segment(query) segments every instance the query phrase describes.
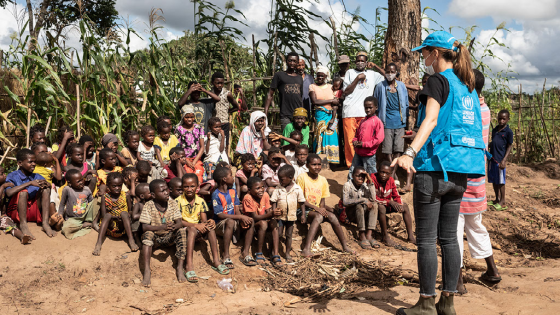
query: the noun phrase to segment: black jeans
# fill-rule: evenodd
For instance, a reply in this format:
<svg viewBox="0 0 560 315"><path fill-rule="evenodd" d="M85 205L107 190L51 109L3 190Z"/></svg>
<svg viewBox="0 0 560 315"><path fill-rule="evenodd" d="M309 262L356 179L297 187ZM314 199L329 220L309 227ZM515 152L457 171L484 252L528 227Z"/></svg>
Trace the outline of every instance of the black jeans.
<svg viewBox="0 0 560 315"><path fill-rule="evenodd" d="M420 294L427 296L436 296L435 288L438 266L436 240L439 239L442 255L442 273L443 291L455 293L461 265L461 259L457 236L457 226L461 200L467 184L467 174L453 173L448 173L448 182L444 182L443 172L418 172L416 175L413 194L418 252L417 256L420 287Z"/></svg>

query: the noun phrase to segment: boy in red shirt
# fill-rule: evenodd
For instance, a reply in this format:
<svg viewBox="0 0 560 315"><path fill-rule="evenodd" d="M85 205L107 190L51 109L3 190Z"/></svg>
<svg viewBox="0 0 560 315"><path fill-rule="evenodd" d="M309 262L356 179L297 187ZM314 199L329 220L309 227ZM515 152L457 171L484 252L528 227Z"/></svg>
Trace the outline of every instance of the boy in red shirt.
<svg viewBox="0 0 560 315"><path fill-rule="evenodd" d="M371 176L375 186L376 192L376 200L378 203L378 219L380 224L382 235L382 241L388 246L396 246L397 244L393 242L388 233L387 228L387 219L386 214L398 212L403 214L403 216L408 236L408 241L416 245L416 240L413 234L412 227L412 218L407 204L403 203L399 194L394 180L392 176L393 169L390 165L390 161L383 161L380 166L379 171Z"/></svg>
<svg viewBox="0 0 560 315"><path fill-rule="evenodd" d="M355 153L348 174L348 180L351 180L354 168L360 166L365 168L367 173L376 173L376 152L379 146L384 141L384 129L382 121L375 115L377 108L377 99L371 96L365 98L364 105L366 116L360 123L356 131L355 137L353 138L352 143L355 149Z"/></svg>

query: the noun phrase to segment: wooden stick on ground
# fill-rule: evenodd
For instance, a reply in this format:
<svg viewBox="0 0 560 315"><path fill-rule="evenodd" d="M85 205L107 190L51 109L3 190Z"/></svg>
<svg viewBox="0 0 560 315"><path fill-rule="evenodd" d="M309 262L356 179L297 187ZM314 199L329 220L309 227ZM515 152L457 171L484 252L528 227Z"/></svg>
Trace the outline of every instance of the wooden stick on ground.
<svg viewBox="0 0 560 315"><path fill-rule="evenodd" d="M12 148L13 147L8 147L6 151L0 160L0 164L2 164L8 154Z"/></svg>

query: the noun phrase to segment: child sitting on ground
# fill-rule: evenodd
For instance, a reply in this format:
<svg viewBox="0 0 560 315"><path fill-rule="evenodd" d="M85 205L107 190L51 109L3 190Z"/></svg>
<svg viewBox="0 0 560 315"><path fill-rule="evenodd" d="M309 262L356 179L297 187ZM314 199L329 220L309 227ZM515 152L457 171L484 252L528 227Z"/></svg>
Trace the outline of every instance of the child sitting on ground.
<svg viewBox="0 0 560 315"><path fill-rule="evenodd" d="M291 165L290 161L282 154L278 148L270 148L268 156L268 163L262 166L262 177L265 182L267 191L271 195L274 189L279 185L278 171L284 164Z"/></svg>
<svg viewBox="0 0 560 315"><path fill-rule="evenodd" d="M84 179L86 184L92 192L94 190L96 185L97 181L93 176L96 170L90 169L84 155L84 146L77 143L72 143L67 146L66 153L69 158L67 165L63 167L62 171L65 173L72 169L74 169L80 172Z"/></svg>
<svg viewBox="0 0 560 315"><path fill-rule="evenodd" d="M94 171L95 173L96 165L96 160L95 145L94 141L92 137L88 135L84 135L80 137L79 141L79 145L83 147L84 148L85 162L87 162L89 169Z"/></svg>
<svg viewBox="0 0 560 315"><path fill-rule="evenodd" d="M365 98L364 103L364 108L366 116L360 123L356 131L355 137L353 138L352 143L355 149L355 153L348 174L348 180L350 180L353 173L353 169L358 166L364 167L368 173L372 174L377 172L376 165L376 152L379 146L384 141L384 126L380 119L376 116L377 106L377 99L371 96Z"/></svg>
<svg viewBox="0 0 560 315"><path fill-rule="evenodd" d="M197 192L197 194L203 198L207 203L207 204L211 204L212 200L211 198L213 193L217 186L215 181L212 179L208 179L207 181L201 184ZM217 164L217 167L224 167L229 168L231 169L229 164L223 161ZM233 187L237 187L235 183Z"/></svg>
<svg viewBox="0 0 560 315"><path fill-rule="evenodd" d="M280 222L279 236L281 236L284 228L285 228L285 246L286 260L289 264L293 262L291 255L293 229L294 223L297 219L298 207L299 202L301 206L301 212L305 213L305 206L312 207L307 201L303 192L300 186L294 183L294 178L295 170L293 166L289 165L284 165L279 169L278 174L280 184L274 191L270 199L274 213L277 209L281 211L281 215L277 218Z"/></svg>
<svg viewBox="0 0 560 315"><path fill-rule="evenodd" d="M58 231L61 228L64 221L62 217L57 214L57 208L60 202L57 186L53 183L53 179L58 182L62 180L61 168L58 160L54 157L53 153L41 152L36 155L36 166L33 172L42 176L47 182L50 188L49 207L49 218L48 222L51 227Z"/></svg>
<svg viewBox="0 0 560 315"><path fill-rule="evenodd" d="M217 187L212 194L212 201L213 209L216 221L216 234L223 237L224 250L222 255L223 263L230 269L234 268L229 251L232 239L236 244L240 229L246 230L244 244L242 254L239 259L245 266L253 266L258 265L250 253L250 246L253 238L254 230L254 222L252 218L241 214L240 209L240 202L234 189L230 188L234 185L234 180L230 167L218 167L214 172L213 177Z"/></svg>
<svg viewBox="0 0 560 315"><path fill-rule="evenodd" d="M140 135L137 131L133 130L129 130L124 133L123 139L126 143L126 147L123 148L121 152L122 156L125 158L127 166L135 166L138 160L137 155L138 157L138 149L140 141Z"/></svg>
<svg viewBox="0 0 560 315"><path fill-rule="evenodd" d="M327 210L325 206L325 198L330 197L329 185L325 177L318 175L322 167L322 159L316 154L309 154L307 161L307 165L309 172L303 174L298 177L296 182L302 189L311 210L307 210L301 214L301 223L304 224L310 221L310 226L305 241L305 245L302 251L302 256L307 257L312 256L311 249L311 244L315 237L320 224L325 220L330 223L342 246L344 252L355 253L346 243L345 235L339 222L336 216L331 209Z"/></svg>
<svg viewBox="0 0 560 315"><path fill-rule="evenodd" d="M490 153L492 154L492 158L488 161L488 181L493 184L493 188L495 193L495 200L487 203L499 211L508 209L505 203L505 195L506 191L505 187L506 181L506 168L507 160L512 149L513 137L513 131L510 129L508 124L510 117L509 111L504 109L499 112L497 119L499 125L492 129L490 148Z"/></svg>
<svg viewBox="0 0 560 315"><path fill-rule="evenodd" d="M294 178L298 178L302 173L307 173L309 170L306 165L306 161L309 153L309 149L308 146L304 145L298 145L295 149L295 155L296 161L295 163L291 163L295 170L295 174Z"/></svg>
<svg viewBox="0 0 560 315"><path fill-rule="evenodd" d="M70 127L66 125L62 125L58 130L57 137L57 142L52 145L52 150L55 158L59 161L62 166L66 166L67 164L66 146L72 143L76 142L73 131Z"/></svg>
<svg viewBox="0 0 560 315"><path fill-rule="evenodd" d="M413 234L412 225L412 220L408 205L402 202L392 175L393 171L389 161L383 161L380 166L379 171L371 177L375 186L376 192L376 198L378 205L378 217L381 229L382 241L388 246L394 246L398 245L390 238L387 228L387 214L397 212L402 213L408 236L408 241L413 244L416 244L416 240Z"/></svg>
<svg viewBox="0 0 560 315"><path fill-rule="evenodd" d="M127 195L127 196L131 197L134 203L136 195L136 194L135 190L138 183L138 171L135 167L127 166L122 170L124 184L123 189Z"/></svg>
<svg viewBox="0 0 560 315"><path fill-rule="evenodd" d="M152 168L149 162L147 161L138 161L135 167L137 169L138 173L138 183L145 183L149 184L153 179L151 176Z"/></svg>
<svg viewBox="0 0 560 315"><path fill-rule="evenodd" d="M170 150L176 147L179 143L177 137L171 132L172 130L171 124L170 124L165 121L159 121L157 125L158 136L154 139L153 145L160 147L160 152L164 165L168 165L170 161Z"/></svg>
<svg viewBox="0 0 560 315"><path fill-rule="evenodd" d="M142 235L142 255L144 268L143 283L144 286L149 286L151 282L151 278L150 259L154 248L168 246L175 244L176 248L175 256L178 258L176 273L177 279L180 284L186 281L184 270L185 260L187 245L187 237L186 228L183 229L181 211L176 201L169 198L169 191L166 182L162 179L156 179L149 184L152 200L148 201L143 207L140 219L144 233Z"/></svg>
<svg viewBox="0 0 560 315"><path fill-rule="evenodd" d="M10 233L15 237L20 240L21 244L26 244L30 243L32 239L29 235L25 235L17 226L12 219L4 214L4 206L3 202L5 193L5 189L8 187L14 187L14 184L10 182L5 183L6 177L4 174L4 170L1 166L0 168L2 176L0 178L0 230L7 234Z"/></svg>
<svg viewBox="0 0 560 315"><path fill-rule="evenodd" d="M302 141L303 137L302 133L298 130L294 130L290 135L289 141L290 143L282 148L284 154L290 162L292 164L296 163L295 150L296 146L300 145Z"/></svg>
<svg viewBox="0 0 560 315"><path fill-rule="evenodd" d="M206 156L204 160L204 166L207 178L212 178L213 171L214 171L218 162L224 161L229 163L229 159L226 150L226 146L225 141L227 137L222 129L222 124L219 118L215 117L211 117L208 122L209 131L206 136L206 145L205 150Z"/></svg>
<svg viewBox="0 0 560 315"><path fill-rule="evenodd" d="M193 260L193 253L196 240L200 240L207 236L212 255L212 269L223 275L229 274L229 270L227 266L221 264L219 259L218 250L218 245L215 230L216 225L214 220L207 218L208 208L206 202L200 197L195 194L198 187L198 177L192 173L188 173L183 176L182 180L183 192L176 200L181 210L182 216L182 224L187 230L187 239L186 272L187 281L194 283L198 282L198 277L194 271Z"/></svg>
<svg viewBox="0 0 560 315"><path fill-rule="evenodd" d="M186 160L185 171L188 173L195 173L199 179L199 183L204 181L204 167L201 158L204 152L204 128L201 126L195 123L195 117L193 105L184 105L181 110L181 125L177 126L175 133L179 141L179 146L184 149Z"/></svg>
<svg viewBox="0 0 560 315"><path fill-rule="evenodd" d="M122 172L122 167L116 166L117 160L117 156L111 148L103 148L99 153L99 158L100 164L104 166L97 171L97 185L96 192L94 192L94 197L98 195L101 196L105 194L106 188L106 183L108 174L114 172Z"/></svg>
<svg viewBox="0 0 560 315"><path fill-rule="evenodd" d="M172 199L177 199L183 192L182 182L182 178L178 177L174 177L168 184L168 186L170 191L169 193Z"/></svg>
<svg viewBox="0 0 560 315"><path fill-rule="evenodd" d="M185 153L183 149L179 147L174 147L169 151L170 157L170 164L163 166L167 173L167 177L164 179L167 183L174 178L182 178L185 173L184 167L186 164L186 158Z"/></svg>
<svg viewBox="0 0 560 315"><path fill-rule="evenodd" d="M161 179L167 177L163 175L163 162L161 157L160 150L154 146L155 132L155 127L147 125L141 128L141 134L142 140L139 144L138 149L138 156L137 154L138 161L146 161L150 163L152 169L151 173L152 179Z"/></svg>
<svg viewBox="0 0 560 315"><path fill-rule="evenodd" d="M77 169L70 169L65 173L65 178L68 185L63 188L60 205L58 210L58 214L64 217L64 223L62 227L62 234L71 239L88 234L91 231L92 223L97 213L94 213L92 201L93 201L93 196L89 187L85 186L85 182L81 172Z"/></svg>
<svg viewBox="0 0 560 315"><path fill-rule="evenodd" d="M242 155L241 156L241 166L243 167L236 172L235 182L237 189L238 197L241 201L244 196L248 191L247 182L248 178L253 177L258 175L259 170L256 166L256 160L252 153L247 153Z"/></svg>
<svg viewBox="0 0 560 315"><path fill-rule="evenodd" d="M128 237L128 241L131 251L135 252L139 249L134 239L131 227L132 222L128 210L132 209L132 205L122 189L123 183L123 177L121 173L115 172L111 172L107 177L106 181L107 193L101 197L100 216L102 219L97 242L93 254L99 257L102 245L107 235L115 238L119 238L126 234Z"/></svg>
<svg viewBox="0 0 560 315"><path fill-rule="evenodd" d="M102 150L106 148L110 149L115 155L116 163L115 161L115 166L124 167L130 164L128 162L124 157L121 152L118 151L119 142L117 136L111 133L106 133L102 138L101 145L102 143ZM97 154L98 160L95 165L99 165L98 170L103 168L103 164L100 159L99 154Z"/></svg>
<svg viewBox="0 0 560 315"><path fill-rule="evenodd" d="M380 244L373 239L373 232L376 228L378 207L375 201L375 186L370 176L363 167L359 166L354 168L351 180L345 183L343 187L343 203L348 219L352 222L356 223L359 231L359 244L362 249L380 248Z"/></svg>
<svg viewBox="0 0 560 315"><path fill-rule="evenodd" d="M284 129L282 135L283 133L283 139L282 144L283 146L291 144L286 138L291 137L291 133L295 130L300 131L303 137L300 143L309 146L309 142L310 128L306 123L308 115L306 108L295 108L293 115L293 119L292 122L288 123Z"/></svg>
<svg viewBox="0 0 560 315"><path fill-rule="evenodd" d="M133 203L133 209L131 219L132 217L132 222L131 226L134 239L138 245L141 245L140 237L142 234L142 226L140 222L139 222L143 208L148 201L152 200L152 196L149 189L149 184L145 183L139 183L136 188L136 193L137 197L135 198L138 202Z"/></svg>
<svg viewBox="0 0 560 315"><path fill-rule="evenodd" d="M247 182L249 192L244 196L243 203L243 213L253 219L255 227L257 231L257 249L255 255L256 262L263 266L267 266L262 250L264 244L266 231L271 229L272 235L272 254L271 263L276 267L282 267L283 263L278 253L279 242L277 220L274 218L281 216L281 210L277 208L274 212L270 203L270 198L267 192L265 192L265 186L263 180L259 177L250 177Z"/></svg>
<svg viewBox="0 0 560 315"><path fill-rule="evenodd" d="M42 223L43 230L50 237L56 236L56 232L52 230L48 222L50 207L50 193L51 187L42 175L33 173L36 166L36 158L32 151L28 149L20 149L16 155L16 159L19 169L9 174L6 178L6 183L12 183L14 187L5 187L5 194L9 201L6 214L11 218L13 222L18 223L23 234L29 235L33 241L35 238L30 231L28 226L28 222L33 222Z"/></svg>

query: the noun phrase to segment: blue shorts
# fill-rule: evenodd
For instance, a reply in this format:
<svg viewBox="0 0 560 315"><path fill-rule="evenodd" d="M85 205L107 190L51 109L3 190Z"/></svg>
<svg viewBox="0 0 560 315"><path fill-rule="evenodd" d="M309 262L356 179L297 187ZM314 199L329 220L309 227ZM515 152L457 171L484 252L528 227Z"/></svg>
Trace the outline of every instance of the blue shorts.
<svg viewBox="0 0 560 315"><path fill-rule="evenodd" d="M489 160L488 175L488 182L494 184L506 184L506 169L500 169L499 165L500 164L493 160Z"/></svg>

